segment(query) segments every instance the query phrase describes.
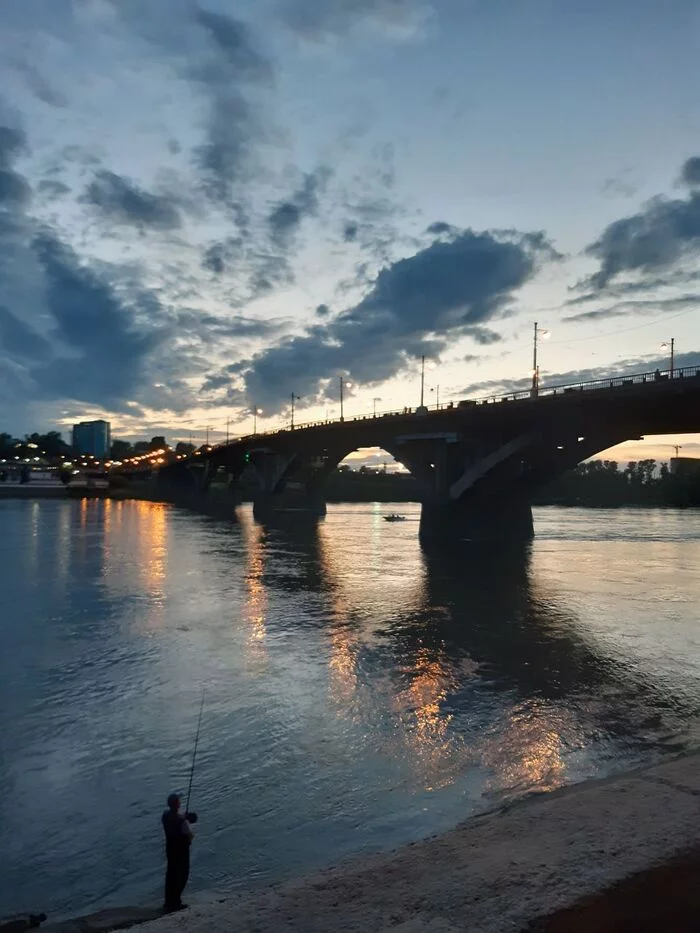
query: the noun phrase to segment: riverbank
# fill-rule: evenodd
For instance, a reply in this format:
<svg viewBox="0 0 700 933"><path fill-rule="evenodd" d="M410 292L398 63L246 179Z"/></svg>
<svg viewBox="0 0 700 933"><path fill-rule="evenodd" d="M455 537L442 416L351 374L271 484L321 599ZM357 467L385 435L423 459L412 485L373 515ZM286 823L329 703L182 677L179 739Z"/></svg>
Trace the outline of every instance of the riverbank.
<svg viewBox="0 0 700 933"><path fill-rule="evenodd" d="M527 931L547 933L663 930L667 933L695 929L699 904L696 872L700 861L700 823L697 818L700 789L700 752L661 765L536 796L468 821L450 832L382 855L352 861L305 878L248 894L203 898L186 912L162 917L140 927L143 933L365 933L499 933ZM93 927L43 926L45 933L115 929L99 923Z"/></svg>

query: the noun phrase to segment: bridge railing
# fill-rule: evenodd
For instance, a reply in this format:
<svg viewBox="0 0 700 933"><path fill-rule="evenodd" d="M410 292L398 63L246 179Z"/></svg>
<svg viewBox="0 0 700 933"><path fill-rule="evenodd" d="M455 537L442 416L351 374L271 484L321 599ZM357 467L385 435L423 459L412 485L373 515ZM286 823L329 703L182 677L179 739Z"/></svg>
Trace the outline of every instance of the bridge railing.
<svg viewBox="0 0 700 933"><path fill-rule="evenodd" d="M534 395L531 388L505 394L463 399L459 401L425 406L427 412L438 412L460 410L477 406L532 400L573 393L617 389L624 389L630 386L652 383L658 383L700 377L700 365L691 367L674 368L673 373L669 370L658 370L596 380L540 387ZM352 422L399 417L416 414L417 409L407 407L402 409L394 409L338 419L324 419L294 424L294 431L318 427L338 426ZM290 427L286 426L270 431L260 432L231 439L231 444L290 432ZM212 445L212 449L227 445L223 444Z"/></svg>

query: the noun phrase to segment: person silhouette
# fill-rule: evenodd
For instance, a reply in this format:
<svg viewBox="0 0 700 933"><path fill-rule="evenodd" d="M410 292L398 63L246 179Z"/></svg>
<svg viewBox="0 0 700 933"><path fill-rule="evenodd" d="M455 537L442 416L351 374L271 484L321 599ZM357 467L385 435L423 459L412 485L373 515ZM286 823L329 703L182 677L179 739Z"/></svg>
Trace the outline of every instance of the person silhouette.
<svg viewBox="0 0 700 933"><path fill-rule="evenodd" d="M176 792L170 794L167 799L167 808L163 813L161 819L165 836L167 866L166 870L164 912L168 913L186 908L188 906L182 902L181 897L189 878L190 864L190 848L194 835L191 827L197 820L196 813L182 813L181 808L181 795Z"/></svg>

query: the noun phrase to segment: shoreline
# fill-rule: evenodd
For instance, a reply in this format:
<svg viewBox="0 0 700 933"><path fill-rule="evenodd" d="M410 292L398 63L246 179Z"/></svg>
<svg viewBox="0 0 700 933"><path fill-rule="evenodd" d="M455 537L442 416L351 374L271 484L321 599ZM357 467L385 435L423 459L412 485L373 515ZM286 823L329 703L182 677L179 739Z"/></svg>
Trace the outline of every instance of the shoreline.
<svg viewBox="0 0 700 933"><path fill-rule="evenodd" d="M25 499L64 499L68 500L93 499L109 499L113 501L144 501L170 505L202 514L219 514L223 517L231 518L231 510L240 505L250 504L253 500L247 497L239 501L216 489L210 501L197 495L176 497L168 496L155 490L121 488L109 490L98 490L90 491L59 486L37 486L13 484L6 486L0 485L0 500ZM643 503L627 502L611 504L595 504L576 502L534 502L531 508L588 509L611 511L629 509L683 511L697 511L699 506L664 503ZM409 505L420 504L419 500L412 499L340 498L333 496L325 500L330 505L352 504Z"/></svg>
<svg viewBox="0 0 700 933"><path fill-rule="evenodd" d="M355 857L310 875L244 893L201 892L187 911L154 919L154 908L122 908L62 923L42 925L44 933L100 933L139 923L145 933L229 933L390 933L457 933L466 929L484 933L522 933L527 930L565 931L573 916L583 923L587 912L607 911L608 901L632 900L627 909L645 910L639 898L653 890L652 879L676 878L678 886L696 888L694 867L700 858L700 824L696 818L700 793L700 749L665 762L527 797L464 821L451 831L365 858ZM679 911L680 893L675 892L674 909Z"/></svg>

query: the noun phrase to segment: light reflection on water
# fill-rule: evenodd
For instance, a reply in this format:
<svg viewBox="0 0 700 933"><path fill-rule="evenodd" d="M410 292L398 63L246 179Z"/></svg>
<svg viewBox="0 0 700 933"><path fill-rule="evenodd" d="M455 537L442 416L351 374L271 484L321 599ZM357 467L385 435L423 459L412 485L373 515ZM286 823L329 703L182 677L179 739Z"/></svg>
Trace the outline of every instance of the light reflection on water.
<svg viewBox="0 0 700 933"><path fill-rule="evenodd" d="M202 817L195 853L193 886L248 885L309 870L358 851L387 847L448 828L469 815L515 797L628 767L696 743L700 700L699 612L700 513L540 509L536 515L537 539L525 555L423 554L417 544L417 507L400 506L410 520L399 525L382 522L392 505L331 506L326 521L308 526L295 517L287 527L261 527L244 508L236 525L145 502L0 502L3 530L0 566L5 600L0 678L0 779L6 802L0 892L4 912L44 908L53 914L160 897L161 845L157 822L164 795L186 782L202 684L207 690L195 800Z"/></svg>

